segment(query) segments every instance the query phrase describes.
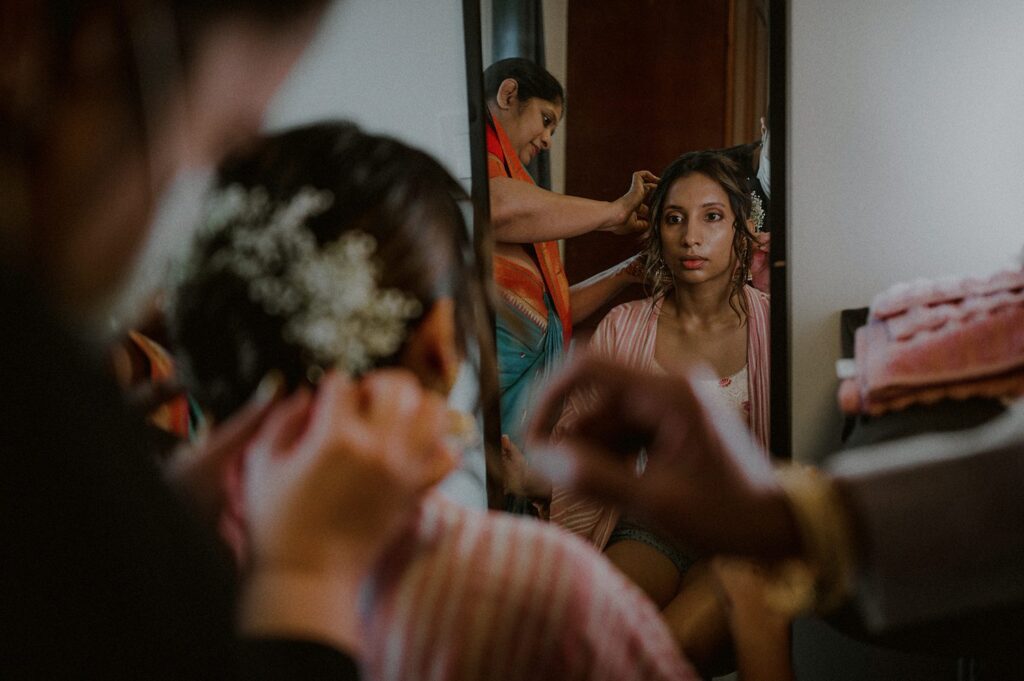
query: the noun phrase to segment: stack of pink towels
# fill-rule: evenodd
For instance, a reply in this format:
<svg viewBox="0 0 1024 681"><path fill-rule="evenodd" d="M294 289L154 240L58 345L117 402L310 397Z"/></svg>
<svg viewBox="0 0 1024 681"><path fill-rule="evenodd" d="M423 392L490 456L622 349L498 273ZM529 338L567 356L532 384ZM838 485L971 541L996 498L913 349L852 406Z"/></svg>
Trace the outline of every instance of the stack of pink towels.
<svg viewBox="0 0 1024 681"><path fill-rule="evenodd" d="M1018 397L1024 395L1024 270L1006 270L985 279L920 280L895 286L876 297L871 306L868 324L857 331L855 338L855 377L843 380L839 389L839 402L843 412L875 415L904 408L912 404L929 403L948 398L963 399L970 397Z"/></svg>

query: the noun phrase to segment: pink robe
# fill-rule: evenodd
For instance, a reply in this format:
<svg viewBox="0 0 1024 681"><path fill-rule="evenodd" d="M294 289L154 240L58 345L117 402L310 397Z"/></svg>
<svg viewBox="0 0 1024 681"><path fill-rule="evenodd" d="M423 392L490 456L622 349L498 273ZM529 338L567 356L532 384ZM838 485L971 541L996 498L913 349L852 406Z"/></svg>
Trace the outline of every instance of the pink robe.
<svg viewBox="0 0 1024 681"><path fill-rule="evenodd" d="M555 526L508 514L465 509L436 495L426 501L418 523L379 566L364 596L364 625L363 678L370 681L431 680L437 681L605 679L609 681L697 681L696 675L682 657L666 625L649 599L589 546Z"/></svg>
<svg viewBox="0 0 1024 681"><path fill-rule="evenodd" d="M618 305L601 321L589 343L591 351L648 373L659 373L654 356L658 317L661 310L661 300L653 304L650 298ZM750 402L750 426L755 439L767 454L770 435L769 381L770 363L770 300L768 295L749 286L744 288L749 316L747 321L748 333L747 353L748 391ZM550 520L587 540L600 549L604 548L619 518L618 509L594 501L565 488L557 487L553 490L550 509ZM567 403L556 432L562 431L577 418L584 397L574 395Z"/></svg>

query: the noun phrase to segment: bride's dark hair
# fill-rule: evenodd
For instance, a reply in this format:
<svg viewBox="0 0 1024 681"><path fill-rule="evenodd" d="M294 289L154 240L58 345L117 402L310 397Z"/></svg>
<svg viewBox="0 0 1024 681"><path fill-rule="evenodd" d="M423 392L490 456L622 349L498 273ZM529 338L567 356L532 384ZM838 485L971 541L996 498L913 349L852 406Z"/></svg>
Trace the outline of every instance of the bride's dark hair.
<svg viewBox="0 0 1024 681"><path fill-rule="evenodd" d="M220 166L218 182L221 187L263 188L270 202L286 204L304 190L328 191L334 197L328 208L304 221L321 249L355 229L373 237L377 244L373 257L379 266L381 288L397 289L417 300L424 314L439 297L449 296L455 300L459 348L466 357L466 334L477 334L483 358L491 356L480 283L470 264L467 229L459 203L467 198L461 186L430 156L390 138L366 134L349 123L322 123L267 136ZM199 243L189 275L175 290L170 326L186 383L200 403L220 420L246 402L266 373L278 369L291 389L309 379L311 370L320 368L307 351L286 339L284 316L270 313L250 296L249 282L230 268L210 266L229 243L230 225L222 235ZM376 366L396 363L400 350L375 362ZM408 328L415 327L421 316L408 321Z"/></svg>
<svg viewBox="0 0 1024 681"><path fill-rule="evenodd" d="M722 151L710 150L684 153L661 172L659 183L651 199L650 223L651 228L646 237L643 258L646 291L653 300L661 299L673 290L675 283L671 274L664 265L661 238L664 204L670 189L675 182L696 173L702 174L718 183L726 194L734 217L732 248L738 264L730 283L730 304L740 317L744 318L748 311L742 291L748 280L756 240L746 226L751 213L751 198L741 170L734 159Z"/></svg>

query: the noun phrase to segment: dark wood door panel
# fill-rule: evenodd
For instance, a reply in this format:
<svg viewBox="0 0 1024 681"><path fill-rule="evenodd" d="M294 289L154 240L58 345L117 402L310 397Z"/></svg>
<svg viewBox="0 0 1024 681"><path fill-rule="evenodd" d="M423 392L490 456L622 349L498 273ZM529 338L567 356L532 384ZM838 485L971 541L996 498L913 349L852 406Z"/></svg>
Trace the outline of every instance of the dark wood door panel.
<svg viewBox="0 0 1024 681"><path fill-rule="evenodd" d="M683 151L724 146L726 137L730 0L570 0L568 8L567 89L566 194L610 200L627 191L631 171L644 168L656 173ZM580 281L618 262L639 249L638 240L593 233L566 241L566 267L571 282ZM608 308L578 328L581 336L586 336ZM613 305L642 295L637 286L616 299Z"/></svg>

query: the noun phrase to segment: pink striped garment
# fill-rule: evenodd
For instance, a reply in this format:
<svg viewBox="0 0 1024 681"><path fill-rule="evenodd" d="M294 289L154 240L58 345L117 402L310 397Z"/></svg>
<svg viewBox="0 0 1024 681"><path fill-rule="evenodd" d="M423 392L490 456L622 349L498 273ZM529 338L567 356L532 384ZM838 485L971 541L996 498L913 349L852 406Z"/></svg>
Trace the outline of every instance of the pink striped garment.
<svg viewBox="0 0 1024 681"><path fill-rule="evenodd" d="M518 679L585 680L698 679L683 659L653 604L591 547L557 527L526 518L467 509L435 495L426 501L416 527L383 562L368 586L363 603L364 635L363 678L373 681L457 681Z"/></svg>
<svg viewBox="0 0 1024 681"><path fill-rule="evenodd" d="M657 373L661 371L654 358L658 316L662 306L662 300L643 299L626 303L613 308L598 326L589 343L591 351L646 372ZM747 351L748 391L750 402L750 425L753 436L767 455L770 436L770 296L747 285L744 289L748 311L748 334ZM591 500L565 488L556 487L553 491L550 507L550 520L588 541L600 549L604 548L619 518L618 510ZM568 401L556 431L556 437L575 421L581 407L590 398L585 394L574 394Z"/></svg>

